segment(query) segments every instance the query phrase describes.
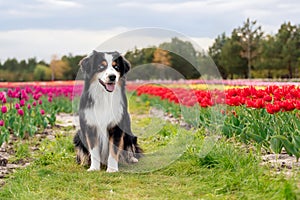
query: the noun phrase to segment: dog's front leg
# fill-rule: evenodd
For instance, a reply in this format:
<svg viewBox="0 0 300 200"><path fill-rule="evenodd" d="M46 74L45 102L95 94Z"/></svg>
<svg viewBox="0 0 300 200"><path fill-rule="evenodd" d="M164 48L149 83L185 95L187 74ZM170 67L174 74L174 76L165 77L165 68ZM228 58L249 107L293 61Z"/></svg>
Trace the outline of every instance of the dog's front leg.
<svg viewBox="0 0 300 200"><path fill-rule="evenodd" d="M91 162L90 168L87 170L90 171L100 170L100 151L98 146L96 146L90 150Z"/></svg>
<svg viewBox="0 0 300 200"><path fill-rule="evenodd" d="M89 169L87 170L90 171L100 170L100 161L101 163L100 157L99 140L99 138L97 132L97 127L93 126L88 126L87 129L87 133L89 133L88 138L87 136L87 141L89 149L89 151L91 159L91 164Z"/></svg>
<svg viewBox="0 0 300 200"><path fill-rule="evenodd" d="M118 170L118 165L119 155L121 152L123 148L123 135L120 137L114 137L116 138L111 137L109 141L109 153L107 167L107 172L117 172Z"/></svg>
<svg viewBox="0 0 300 200"><path fill-rule="evenodd" d="M109 152L108 163L107 170L105 171L110 172L118 172L118 159L117 159L110 153Z"/></svg>

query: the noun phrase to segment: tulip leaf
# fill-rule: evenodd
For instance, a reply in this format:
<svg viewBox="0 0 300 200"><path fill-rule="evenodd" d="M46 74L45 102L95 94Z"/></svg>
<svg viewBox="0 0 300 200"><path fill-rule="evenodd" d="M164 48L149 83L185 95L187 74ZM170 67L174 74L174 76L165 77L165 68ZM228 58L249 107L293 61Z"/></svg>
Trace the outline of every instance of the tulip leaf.
<svg viewBox="0 0 300 200"><path fill-rule="evenodd" d="M293 144L294 143L296 148L300 149L300 136L296 135L292 135L293 140Z"/></svg>
<svg viewBox="0 0 300 200"><path fill-rule="evenodd" d="M292 143L285 137L281 135L276 135L272 137L275 138L281 141L284 147L287 152L288 153L292 155L295 155L297 159L298 160L300 156L300 154L299 150L297 150L296 146Z"/></svg>
<svg viewBox="0 0 300 200"><path fill-rule="evenodd" d="M280 139L276 138L277 137L272 137L270 140L270 144L271 148L274 152L275 153L281 153L281 152L283 145Z"/></svg>
<svg viewBox="0 0 300 200"><path fill-rule="evenodd" d="M258 143L260 143L264 141L264 138L259 135L251 133L247 133L247 136L251 137L250 138Z"/></svg>

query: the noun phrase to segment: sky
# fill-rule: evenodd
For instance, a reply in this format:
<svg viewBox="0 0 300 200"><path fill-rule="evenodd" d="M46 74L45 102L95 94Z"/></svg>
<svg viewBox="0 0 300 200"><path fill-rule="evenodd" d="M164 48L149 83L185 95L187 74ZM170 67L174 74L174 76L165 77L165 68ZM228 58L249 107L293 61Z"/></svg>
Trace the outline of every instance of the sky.
<svg viewBox="0 0 300 200"><path fill-rule="evenodd" d="M70 53L74 55L81 54L87 54L102 44L121 34L138 29L153 27L179 33L194 41L205 50L211 45L216 37L224 32L229 36L233 29L243 25L245 19L257 20L258 25L262 26L263 31L269 34L275 34L282 23L290 21L294 24L300 24L300 0L294 0L200 0L136 0L132 1L118 0L105 1L100 0L0 0L0 63L8 58L27 59L35 56L38 60L49 61L53 55L62 56ZM132 40L131 44L135 45L136 40ZM150 43L156 41L146 40Z"/></svg>

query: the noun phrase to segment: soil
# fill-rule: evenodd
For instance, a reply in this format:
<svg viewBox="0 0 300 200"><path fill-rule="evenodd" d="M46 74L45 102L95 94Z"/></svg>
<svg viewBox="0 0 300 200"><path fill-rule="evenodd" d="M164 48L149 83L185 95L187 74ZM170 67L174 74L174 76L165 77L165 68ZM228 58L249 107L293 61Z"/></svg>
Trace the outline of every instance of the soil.
<svg viewBox="0 0 300 200"><path fill-rule="evenodd" d="M0 148L0 187L5 184L5 179L9 173L13 173L16 169L25 167L29 165L32 161L32 159L22 159L17 161L11 162L10 159L15 154L14 145L18 138L14 136L11 136L9 142L3 144ZM285 153L280 154L266 154L262 156L262 165L266 165L275 170L275 173L279 173L283 172L288 177L292 176L296 171L300 172L300 161L296 162L296 158ZM56 127L65 127L74 126L77 130L79 126L79 121L78 116L74 116L69 114L62 113L57 116ZM152 108L150 112L150 116L154 116L159 117L173 124L178 124L182 127L186 129L190 129L191 127L189 124L185 123L182 119L178 119L169 114L164 113L163 111ZM51 140L55 139L55 133L52 129L48 128L41 133L34 135L41 140L46 138ZM39 149L37 145L36 147L31 147L31 151L35 151Z"/></svg>

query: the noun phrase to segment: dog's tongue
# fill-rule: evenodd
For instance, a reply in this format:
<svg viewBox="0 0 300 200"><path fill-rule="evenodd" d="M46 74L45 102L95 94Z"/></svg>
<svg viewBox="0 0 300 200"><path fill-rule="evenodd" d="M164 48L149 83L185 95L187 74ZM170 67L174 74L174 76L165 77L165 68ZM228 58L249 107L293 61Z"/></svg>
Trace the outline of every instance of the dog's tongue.
<svg viewBox="0 0 300 200"><path fill-rule="evenodd" d="M115 84L106 84L106 89L110 92L112 92L114 89L115 88Z"/></svg>

